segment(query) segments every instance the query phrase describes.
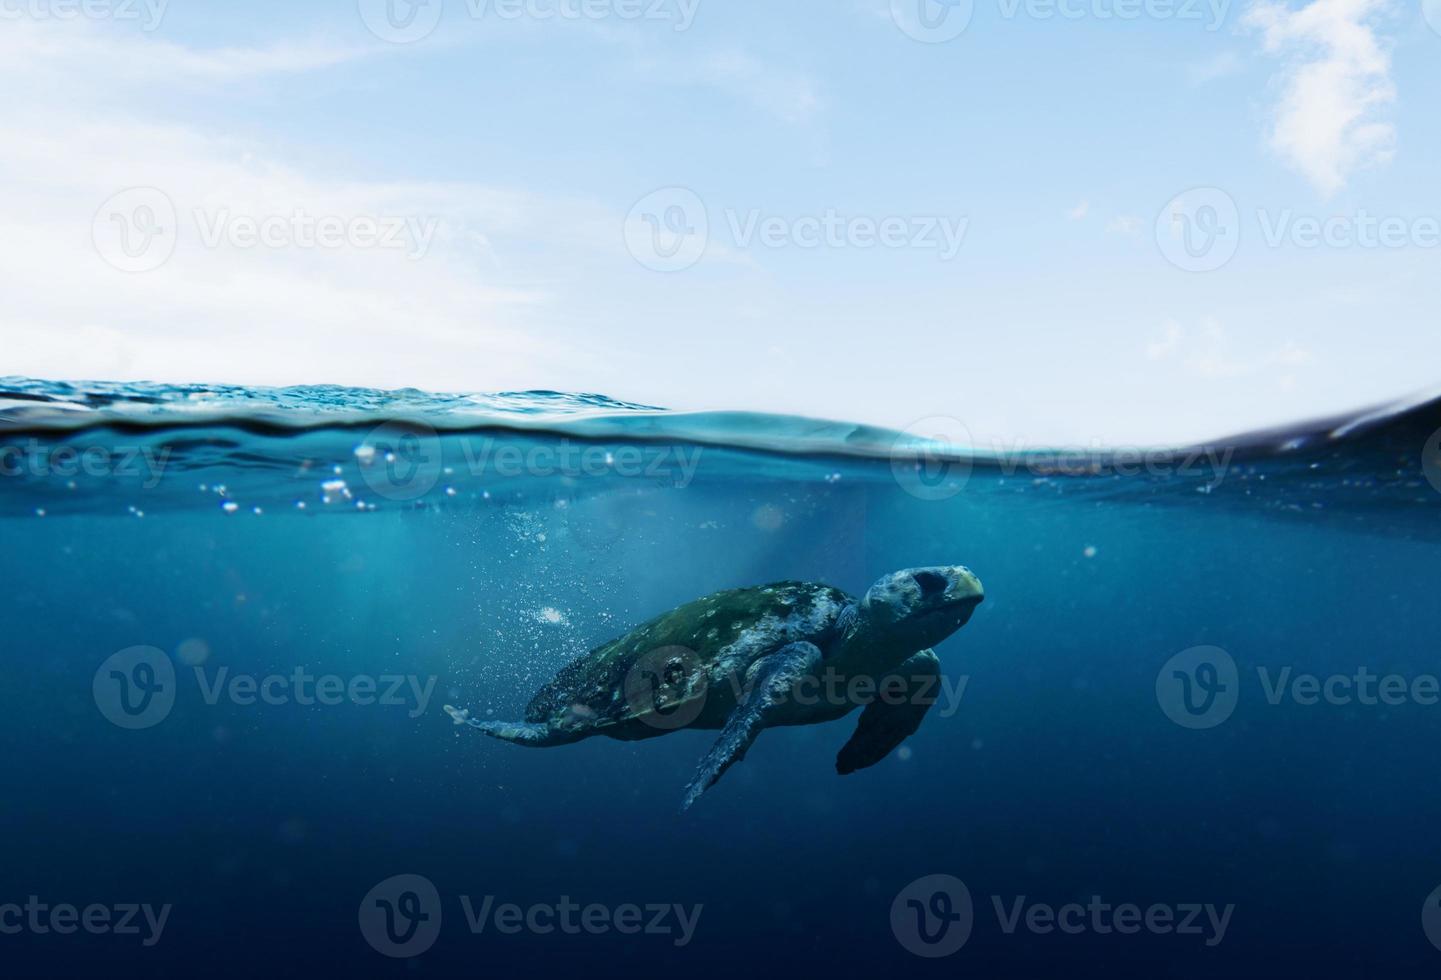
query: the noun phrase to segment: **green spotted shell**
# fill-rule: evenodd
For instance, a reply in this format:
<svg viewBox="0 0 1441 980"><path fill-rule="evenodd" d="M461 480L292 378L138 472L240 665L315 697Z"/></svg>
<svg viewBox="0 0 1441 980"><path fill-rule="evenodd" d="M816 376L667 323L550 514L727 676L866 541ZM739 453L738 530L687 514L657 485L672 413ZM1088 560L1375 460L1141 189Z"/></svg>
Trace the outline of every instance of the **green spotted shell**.
<svg viewBox="0 0 1441 980"><path fill-rule="evenodd" d="M658 706L672 713L704 697L709 688L743 675L756 660L792 642L807 640L823 647L834 632L836 620L852 598L840 590L821 584L787 581L774 584L719 592L679 606L596 648L565 667L535 695L526 710L526 721L576 728L614 726L638 719ZM633 684L638 671L653 670L657 675L654 701L628 696L628 684Z"/></svg>

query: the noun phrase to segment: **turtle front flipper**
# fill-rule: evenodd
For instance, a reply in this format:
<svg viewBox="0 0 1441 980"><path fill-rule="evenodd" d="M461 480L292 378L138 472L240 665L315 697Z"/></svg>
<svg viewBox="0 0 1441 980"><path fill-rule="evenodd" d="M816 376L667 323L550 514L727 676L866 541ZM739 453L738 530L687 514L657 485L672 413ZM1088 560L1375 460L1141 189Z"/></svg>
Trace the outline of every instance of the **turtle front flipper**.
<svg viewBox="0 0 1441 980"><path fill-rule="evenodd" d="M879 679L880 691L862 712L855 732L838 755L836 765L838 774L846 775L878 763L918 729L925 715L936 699L940 686L940 662L933 651L925 650L909 658L891 675Z"/></svg>
<svg viewBox="0 0 1441 980"><path fill-rule="evenodd" d="M686 791L682 809L686 810L734 764L741 760L762 729L774 721L790 704L790 694L798 681L814 672L823 657L818 647L808 642L795 642L757 661L755 678L748 693L731 714L717 741L704 759Z"/></svg>

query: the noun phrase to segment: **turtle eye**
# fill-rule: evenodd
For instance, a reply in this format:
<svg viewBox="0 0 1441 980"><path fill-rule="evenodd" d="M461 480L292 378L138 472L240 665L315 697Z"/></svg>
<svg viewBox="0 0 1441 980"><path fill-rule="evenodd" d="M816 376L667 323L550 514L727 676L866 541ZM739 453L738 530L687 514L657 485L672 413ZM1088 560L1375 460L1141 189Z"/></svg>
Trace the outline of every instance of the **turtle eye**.
<svg viewBox="0 0 1441 980"><path fill-rule="evenodd" d="M929 571L921 571L913 574L914 579L919 587L923 598L928 598L943 594L946 590L949 584L945 577L937 573Z"/></svg>

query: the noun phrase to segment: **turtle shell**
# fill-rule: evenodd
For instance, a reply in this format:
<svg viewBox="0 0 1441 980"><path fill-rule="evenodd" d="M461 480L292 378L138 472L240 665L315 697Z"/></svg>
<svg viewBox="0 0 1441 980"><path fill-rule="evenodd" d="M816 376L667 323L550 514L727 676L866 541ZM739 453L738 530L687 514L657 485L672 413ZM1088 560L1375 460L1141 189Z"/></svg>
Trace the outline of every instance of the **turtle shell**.
<svg viewBox="0 0 1441 980"><path fill-rule="evenodd" d="M644 722L635 737L647 737L668 729L692 726L713 727L728 715L747 670L756 660L792 642L807 640L825 648L841 612L854 599L840 590L821 584L787 581L769 585L722 591L693 601L660 615L618 638L597 647L565 667L535 695L526 710L525 720L576 730Z"/></svg>

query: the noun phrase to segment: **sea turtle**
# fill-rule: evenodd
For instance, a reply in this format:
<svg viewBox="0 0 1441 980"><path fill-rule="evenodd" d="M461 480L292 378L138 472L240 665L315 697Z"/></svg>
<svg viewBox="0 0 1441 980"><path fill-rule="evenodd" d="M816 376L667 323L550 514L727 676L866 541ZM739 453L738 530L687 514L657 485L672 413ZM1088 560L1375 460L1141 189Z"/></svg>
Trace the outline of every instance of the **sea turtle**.
<svg viewBox="0 0 1441 980"><path fill-rule="evenodd" d="M645 739L683 728L722 730L686 792L684 810L741 758L763 728L831 721L864 704L858 727L837 758L837 770L842 776L879 762L917 729L936 694L940 663L931 648L964 625L985 596L979 579L965 566L942 566L901 570L879 579L859 601L828 585L790 581L719 592L678 607L597 648L560 670L531 700L522 722L485 721L449 705L444 708L457 725L471 726L492 737L524 746L553 747L600 735L623 740Z"/></svg>

